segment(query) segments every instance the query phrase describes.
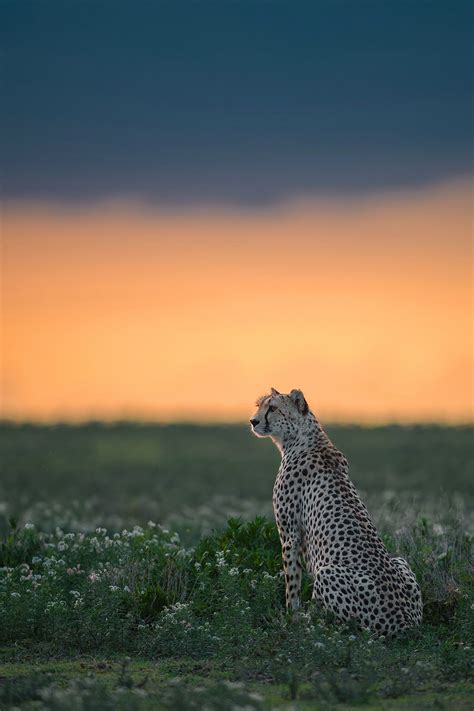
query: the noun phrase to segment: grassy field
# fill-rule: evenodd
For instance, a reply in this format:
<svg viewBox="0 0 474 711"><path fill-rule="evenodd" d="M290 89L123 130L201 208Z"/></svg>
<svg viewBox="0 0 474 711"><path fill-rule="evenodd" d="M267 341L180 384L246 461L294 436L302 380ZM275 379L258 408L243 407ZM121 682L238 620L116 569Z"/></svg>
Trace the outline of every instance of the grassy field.
<svg viewBox="0 0 474 711"><path fill-rule="evenodd" d="M327 428L334 442L348 456L353 477L390 550L407 556L421 583L425 606L424 624L395 640L377 639L351 626L339 626L310 603L310 580L303 580L304 612L295 619L285 614L278 539L271 512L271 492L279 455L269 441L259 441L240 426L93 424L82 426L1 425L0 534L0 709L12 707L27 709L317 709L357 707L371 709L472 708L473 587L470 560L474 494L472 429L428 426L366 428L343 426Z"/></svg>

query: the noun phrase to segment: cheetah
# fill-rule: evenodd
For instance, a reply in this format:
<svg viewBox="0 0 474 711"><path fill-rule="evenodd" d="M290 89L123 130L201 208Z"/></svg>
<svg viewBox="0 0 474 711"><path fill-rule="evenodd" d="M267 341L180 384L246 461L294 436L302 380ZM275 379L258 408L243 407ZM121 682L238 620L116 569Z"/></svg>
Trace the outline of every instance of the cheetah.
<svg viewBox="0 0 474 711"><path fill-rule="evenodd" d="M257 411L250 421L253 433L259 437L270 437L280 450L282 459L273 490L273 506L281 543L286 586L286 605L289 610L298 610L302 570L301 559L314 582L313 599L344 622L354 617L361 626L381 635L391 636L403 630L420 624L422 616L421 592L414 574L404 558L390 556L349 476L347 459L334 446L309 407L301 390L294 389L287 396L272 388L271 393L257 399Z"/></svg>

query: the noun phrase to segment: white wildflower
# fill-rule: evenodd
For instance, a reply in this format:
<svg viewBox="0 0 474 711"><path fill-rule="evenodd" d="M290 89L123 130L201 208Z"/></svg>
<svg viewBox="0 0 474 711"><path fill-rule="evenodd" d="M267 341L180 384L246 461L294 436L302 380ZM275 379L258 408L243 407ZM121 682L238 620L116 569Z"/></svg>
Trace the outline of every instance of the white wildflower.
<svg viewBox="0 0 474 711"><path fill-rule="evenodd" d="M216 560L217 566L218 568L222 568L226 566L226 562L225 559L224 554L222 551L218 551L217 553L216 551Z"/></svg>

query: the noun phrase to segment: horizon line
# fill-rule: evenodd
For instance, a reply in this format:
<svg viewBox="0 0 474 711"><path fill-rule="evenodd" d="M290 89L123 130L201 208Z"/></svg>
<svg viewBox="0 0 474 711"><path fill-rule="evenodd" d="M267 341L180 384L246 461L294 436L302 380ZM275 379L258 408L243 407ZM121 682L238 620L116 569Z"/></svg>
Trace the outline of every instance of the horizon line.
<svg viewBox="0 0 474 711"><path fill-rule="evenodd" d="M229 426L248 426L248 421L244 419L208 419L204 418L186 419L160 419L133 417L107 417L97 418L93 417L81 418L26 418L0 417L0 427L8 426L13 427L33 426L38 427L83 427L93 425L100 425L111 427L124 425L165 427L170 426L222 427ZM319 422L328 427L357 427L362 428L391 427L448 427L452 428L461 427L474 427L474 418L470 419L388 419L382 418L340 419L332 418L321 420L317 418Z"/></svg>

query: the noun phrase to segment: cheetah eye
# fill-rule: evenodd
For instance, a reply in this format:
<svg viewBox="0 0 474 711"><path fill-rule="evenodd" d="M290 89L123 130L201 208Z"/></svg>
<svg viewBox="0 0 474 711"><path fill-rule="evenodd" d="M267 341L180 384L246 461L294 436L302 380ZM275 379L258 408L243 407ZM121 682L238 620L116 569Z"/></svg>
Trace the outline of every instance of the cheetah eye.
<svg viewBox="0 0 474 711"><path fill-rule="evenodd" d="M273 405L269 406L268 410L269 412L273 412L277 410L278 409L274 406Z"/></svg>

